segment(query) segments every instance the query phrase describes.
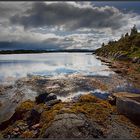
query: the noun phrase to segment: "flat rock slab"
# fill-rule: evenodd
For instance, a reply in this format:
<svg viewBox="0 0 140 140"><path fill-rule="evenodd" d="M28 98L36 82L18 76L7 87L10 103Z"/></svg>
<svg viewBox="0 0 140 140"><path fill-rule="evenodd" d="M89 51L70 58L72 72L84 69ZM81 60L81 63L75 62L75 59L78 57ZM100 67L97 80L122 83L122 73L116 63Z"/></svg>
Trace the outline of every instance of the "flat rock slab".
<svg viewBox="0 0 140 140"><path fill-rule="evenodd" d="M132 119L133 120L137 121L140 120L140 94L126 93L125 91L124 93L122 92L120 93L116 93L112 95L116 97L116 104L117 108L120 113L125 115Z"/></svg>
<svg viewBox="0 0 140 140"><path fill-rule="evenodd" d="M83 114L79 114L77 115L73 113L63 113L65 114L60 114L55 117L53 122L50 127L47 128L44 137L47 138L95 138L93 137L97 138L102 137L102 133L97 124L91 124L91 122L87 121L87 119Z"/></svg>
<svg viewBox="0 0 140 140"><path fill-rule="evenodd" d="M125 92L119 92L117 93L113 93L113 96L117 97L116 98L120 97L131 98L135 98L133 97L137 98L135 97L140 98L140 94L137 94Z"/></svg>

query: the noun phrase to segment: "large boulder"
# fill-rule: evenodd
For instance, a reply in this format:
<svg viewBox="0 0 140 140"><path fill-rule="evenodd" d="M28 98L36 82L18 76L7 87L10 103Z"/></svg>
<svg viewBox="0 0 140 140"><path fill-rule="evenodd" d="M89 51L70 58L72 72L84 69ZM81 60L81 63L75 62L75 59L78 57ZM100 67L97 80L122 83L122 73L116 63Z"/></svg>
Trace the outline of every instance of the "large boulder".
<svg viewBox="0 0 140 140"><path fill-rule="evenodd" d="M115 101L116 99L116 105L118 112L127 116L131 119L136 121L140 121L140 94L136 94L124 92L120 92L118 93L114 93L113 96Z"/></svg>
<svg viewBox="0 0 140 140"><path fill-rule="evenodd" d="M78 115L71 113L63 113L65 114L60 114L55 117L51 125L47 128L45 133L43 137L46 138L98 138L102 137L103 134L101 130L96 123L94 124L90 124L93 122L89 122L87 118L84 115L80 114L76 114Z"/></svg>

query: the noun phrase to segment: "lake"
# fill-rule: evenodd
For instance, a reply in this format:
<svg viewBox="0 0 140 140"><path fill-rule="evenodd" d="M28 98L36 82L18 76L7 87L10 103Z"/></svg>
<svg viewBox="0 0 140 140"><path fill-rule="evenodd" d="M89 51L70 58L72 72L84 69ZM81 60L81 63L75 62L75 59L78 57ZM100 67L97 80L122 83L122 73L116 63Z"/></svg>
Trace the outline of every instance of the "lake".
<svg viewBox="0 0 140 140"><path fill-rule="evenodd" d="M59 77L64 76L70 74L78 74L86 76L98 75L102 75L107 76L113 73L110 69L99 60L97 59L95 55L93 55L90 53L44 53L40 54L14 54L4 55L0 55L0 82L9 81L7 80L12 81L12 79L15 79L25 77L28 75L32 75L49 76L54 76Z"/></svg>
<svg viewBox="0 0 140 140"><path fill-rule="evenodd" d="M0 103L3 105L0 108L0 123L8 119L12 116L15 111L15 108L23 101L29 99L34 101L36 96L42 92L49 93L53 93L57 95L57 98L63 101L68 102L72 100L76 100L80 96L84 94L92 94L102 99L107 99L108 95L113 92L131 91L134 90L133 86L129 82L113 72L112 70L98 59L97 60L96 56L90 53L41 53L39 54L16 54L0 55Z"/></svg>

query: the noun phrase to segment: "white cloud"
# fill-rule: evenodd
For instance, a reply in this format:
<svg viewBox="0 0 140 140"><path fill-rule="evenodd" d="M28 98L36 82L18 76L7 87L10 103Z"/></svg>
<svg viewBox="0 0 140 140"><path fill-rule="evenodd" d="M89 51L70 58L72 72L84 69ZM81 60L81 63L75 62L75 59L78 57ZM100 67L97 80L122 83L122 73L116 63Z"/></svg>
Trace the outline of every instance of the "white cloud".
<svg viewBox="0 0 140 140"><path fill-rule="evenodd" d="M140 30L140 16L136 13L128 12L130 13L124 13L118 9L114 7L107 6L101 7L96 7L90 2L63 2L63 6L65 6L63 11L65 11L64 15L59 15L58 13L63 13L61 8L63 8L58 2L45 2L46 5L40 5L40 3L28 2L30 3L24 2L0 2L0 30L1 32L0 37L0 41L10 41L27 42L31 42L50 43L58 45L58 47L67 48L81 48L94 49L99 47L103 42L107 43L108 41L113 39L117 39L123 34L130 31L130 29L135 23ZM51 16L49 25L47 22L46 17L43 18L46 20L37 22L41 19L34 19L32 15L37 15L36 18L41 14L44 16L50 15ZM44 6L44 10L51 8L50 13L46 15L47 14L42 11L37 10L43 7ZM9 20L14 16L17 21L12 23ZM24 21L26 16L29 16L29 20ZM80 17L76 18L75 14L78 14ZM30 19L34 20L31 23ZM53 14L55 15L53 20ZM26 25L29 28L25 28ZM54 12L60 11L57 13ZM20 21L22 18L22 22ZM34 23L38 22L38 24Z"/></svg>

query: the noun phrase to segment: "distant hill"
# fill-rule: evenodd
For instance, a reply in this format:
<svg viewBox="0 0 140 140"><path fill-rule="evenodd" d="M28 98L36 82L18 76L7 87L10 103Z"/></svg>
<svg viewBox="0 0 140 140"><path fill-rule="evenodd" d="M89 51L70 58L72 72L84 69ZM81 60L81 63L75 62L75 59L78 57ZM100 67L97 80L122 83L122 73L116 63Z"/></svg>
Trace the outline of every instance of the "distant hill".
<svg viewBox="0 0 140 140"><path fill-rule="evenodd" d="M140 32L139 34L135 25L131 30L131 33L130 34L126 33L125 35L121 35L123 36L117 41L109 41L107 45L103 45L105 44L103 43L101 48L97 49L95 52L97 55L109 58L117 59L118 60L133 61L133 62L135 61L136 63L140 63Z"/></svg>
<svg viewBox="0 0 140 140"><path fill-rule="evenodd" d="M63 52L66 53L64 52L73 53L82 53L89 52L94 53L94 50L82 49L60 49L62 50L58 49L60 50L2 50L1 49L0 54L19 54L34 53L58 53Z"/></svg>

